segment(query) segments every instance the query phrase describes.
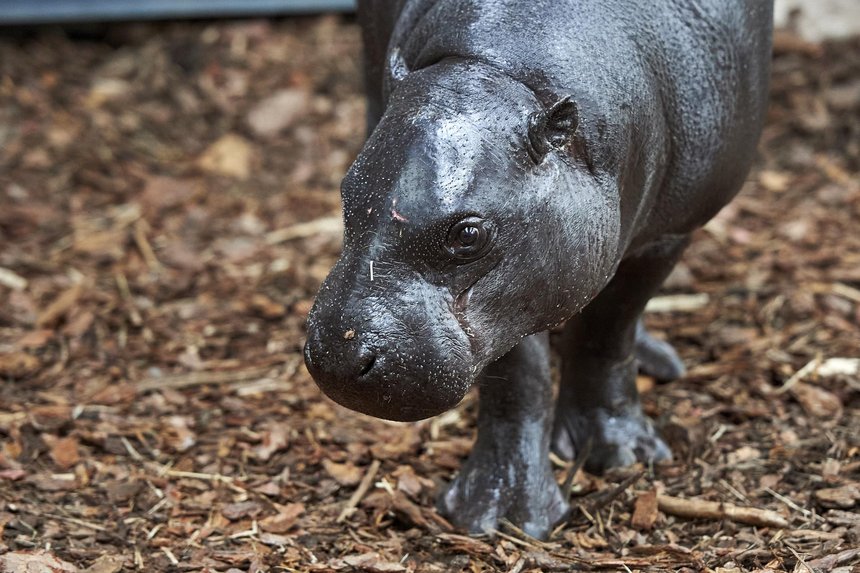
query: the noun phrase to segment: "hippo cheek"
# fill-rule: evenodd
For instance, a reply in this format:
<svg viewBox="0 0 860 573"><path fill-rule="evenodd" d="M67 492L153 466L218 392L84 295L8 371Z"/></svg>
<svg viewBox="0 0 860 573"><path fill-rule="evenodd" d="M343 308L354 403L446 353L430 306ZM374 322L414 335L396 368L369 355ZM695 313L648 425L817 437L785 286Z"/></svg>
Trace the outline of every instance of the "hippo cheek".
<svg viewBox="0 0 860 573"><path fill-rule="evenodd" d="M306 366L322 391L335 402L362 413L394 421L415 421L443 413L459 403L472 385L475 376L469 340L450 310L428 313L427 304L397 305L400 317L381 309L379 305L363 306L363 311L327 313L325 301L318 300L308 322L308 336L304 351ZM412 310L405 317L402 312Z"/></svg>

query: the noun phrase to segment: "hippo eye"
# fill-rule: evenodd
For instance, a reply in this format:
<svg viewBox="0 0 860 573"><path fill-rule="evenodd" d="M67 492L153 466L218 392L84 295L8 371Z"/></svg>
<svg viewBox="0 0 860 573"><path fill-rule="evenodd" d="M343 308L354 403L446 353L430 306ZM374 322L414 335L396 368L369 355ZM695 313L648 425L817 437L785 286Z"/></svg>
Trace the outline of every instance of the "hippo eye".
<svg viewBox="0 0 860 573"><path fill-rule="evenodd" d="M461 228L458 234L458 240L461 245L466 246L472 246L478 241L481 231L478 227L470 225Z"/></svg>
<svg viewBox="0 0 860 573"><path fill-rule="evenodd" d="M490 234L488 229L483 220L477 217L468 217L453 225L449 231L446 248L448 252L456 258L464 262L475 259L484 253L489 242Z"/></svg>

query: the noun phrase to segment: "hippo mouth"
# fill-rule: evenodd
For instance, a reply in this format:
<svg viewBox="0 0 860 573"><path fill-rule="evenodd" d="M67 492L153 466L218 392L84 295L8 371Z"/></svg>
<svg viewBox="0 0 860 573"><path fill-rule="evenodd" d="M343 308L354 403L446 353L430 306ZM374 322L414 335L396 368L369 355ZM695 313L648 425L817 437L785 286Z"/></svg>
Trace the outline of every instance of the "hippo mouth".
<svg viewBox="0 0 860 573"><path fill-rule="evenodd" d="M337 382L327 383L325 379L317 379L317 384L325 395L340 405L363 414L392 421L405 422L417 421L441 414L456 406L465 396L471 386L471 382L460 385L441 384L432 380L400 380L392 384L388 384L377 378L373 366L351 383Z"/></svg>
<svg viewBox="0 0 860 573"><path fill-rule="evenodd" d="M306 366L323 393L338 404L361 413L388 420L405 422L421 420L438 415L456 406L464 397L474 382L474 377L468 368L472 363L465 331L459 332L457 336L445 335L447 344L441 344L438 336L425 336L423 340L411 338L392 343L370 333L357 334L354 340L338 342L333 352L331 344L325 346L320 340L324 334L311 329L304 351Z"/></svg>

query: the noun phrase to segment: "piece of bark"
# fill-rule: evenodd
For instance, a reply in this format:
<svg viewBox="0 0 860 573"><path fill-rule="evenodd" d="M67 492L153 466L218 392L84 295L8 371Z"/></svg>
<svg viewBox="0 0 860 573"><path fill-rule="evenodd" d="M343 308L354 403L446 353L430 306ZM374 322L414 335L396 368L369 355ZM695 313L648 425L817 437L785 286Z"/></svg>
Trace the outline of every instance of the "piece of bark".
<svg viewBox="0 0 860 573"><path fill-rule="evenodd" d="M638 496L635 502L634 511L631 521L631 526L636 529L645 531L652 529L658 516L657 491L651 490L642 493Z"/></svg>

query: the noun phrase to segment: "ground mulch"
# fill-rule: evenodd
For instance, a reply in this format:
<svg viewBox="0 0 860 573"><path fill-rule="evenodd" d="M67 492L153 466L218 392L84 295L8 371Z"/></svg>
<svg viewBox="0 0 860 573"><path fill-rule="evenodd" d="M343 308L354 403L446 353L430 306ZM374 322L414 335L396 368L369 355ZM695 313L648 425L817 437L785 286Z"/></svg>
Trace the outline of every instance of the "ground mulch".
<svg viewBox="0 0 860 573"><path fill-rule="evenodd" d="M313 295L340 251L338 182L363 142L364 124L358 28L348 19L333 16L292 20L133 25L98 28L0 32L0 571L24 572L492 571L860 571L860 57L860 39L815 45L781 32L775 50L772 103L756 167L739 197L701 231L646 317L651 329L674 343L690 368L686 378L662 386L640 377L644 403L676 455L671 463L595 476L578 471L571 481L572 515L547 542L538 542L503 524L497 536L471 537L455 530L434 511L434 498L459 467L474 437L475 395L444 416L414 424L387 423L347 411L322 397L301 362L304 323ZM570 469L558 463L560 483Z"/></svg>

